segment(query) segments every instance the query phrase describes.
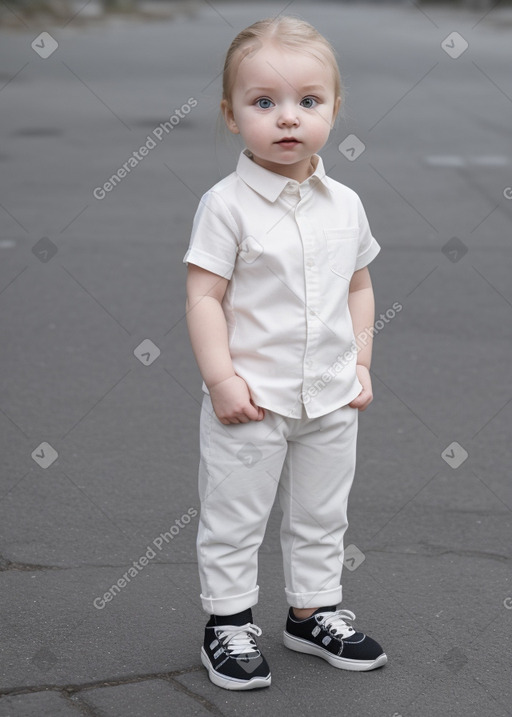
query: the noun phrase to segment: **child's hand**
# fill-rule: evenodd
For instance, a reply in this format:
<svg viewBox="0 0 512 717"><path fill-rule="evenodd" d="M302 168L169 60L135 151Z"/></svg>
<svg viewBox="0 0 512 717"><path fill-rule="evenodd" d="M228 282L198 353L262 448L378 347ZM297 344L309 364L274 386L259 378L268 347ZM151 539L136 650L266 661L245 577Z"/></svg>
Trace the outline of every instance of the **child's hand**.
<svg viewBox="0 0 512 717"><path fill-rule="evenodd" d="M241 377L234 375L209 388L210 396L215 413L221 422L226 425L231 424L246 423L252 420L259 421L264 418L265 412L263 408L255 406L251 398L249 389L246 382Z"/></svg>
<svg viewBox="0 0 512 717"><path fill-rule="evenodd" d="M366 409L373 399L372 385L370 373L367 367L359 364L356 367L357 376L363 388L359 394L349 405L362 411Z"/></svg>

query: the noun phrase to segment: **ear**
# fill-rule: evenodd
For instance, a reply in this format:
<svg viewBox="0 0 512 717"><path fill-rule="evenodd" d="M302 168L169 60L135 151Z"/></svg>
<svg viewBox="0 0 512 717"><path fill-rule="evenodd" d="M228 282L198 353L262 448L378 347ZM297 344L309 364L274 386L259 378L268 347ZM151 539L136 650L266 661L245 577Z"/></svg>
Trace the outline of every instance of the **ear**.
<svg viewBox="0 0 512 717"><path fill-rule="evenodd" d="M225 121L226 125L231 132L235 134L239 134L239 130L235 120L233 110L231 106L227 100L223 99L220 104L220 108Z"/></svg>
<svg viewBox="0 0 512 717"><path fill-rule="evenodd" d="M340 108L342 99L341 100L341 96L338 96L335 101L334 104L332 120L331 125L331 129L332 129Z"/></svg>

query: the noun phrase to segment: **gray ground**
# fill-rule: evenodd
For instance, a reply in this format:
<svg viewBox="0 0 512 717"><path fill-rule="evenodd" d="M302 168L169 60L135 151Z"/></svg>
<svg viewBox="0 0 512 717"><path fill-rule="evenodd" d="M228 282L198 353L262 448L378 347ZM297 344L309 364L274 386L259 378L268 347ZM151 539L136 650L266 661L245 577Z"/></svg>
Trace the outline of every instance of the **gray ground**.
<svg viewBox="0 0 512 717"><path fill-rule="evenodd" d="M282 11L284 3L247 4L198 3L194 16L151 22L124 20L47 28L59 47L45 60L30 46L42 29L22 26L0 32L2 64L3 183L0 212L0 324L2 347L0 423L4 471L1 486L1 655L0 716L78 715L156 717L163 715L354 715L364 717L510 715L511 531L510 438L512 387L510 368L511 311L512 115L512 14L504 8L487 13L405 3L395 7L290 2L286 10L314 22L336 45L347 89L345 113L322 156L332 176L359 191L383 251L371 267L379 314L398 302L404 307L376 336L373 370L375 401L361 417L357 479L351 496L347 542L353 555L344 572L344 606L357 613L357 624L379 640L389 654L388 666L372 673L339 672L322 661L286 651L280 639L286 612L278 537L279 510L274 510L260 556L261 600L254 613L274 676L270 690L236 694L212 686L198 658L205 616L200 605L195 549L200 380L188 343L184 315L184 255L199 195L233 168L240 148L215 126L223 55L234 33L254 20ZM93 196L158 126L191 98L199 102L103 200ZM101 598L132 565L133 575L109 603ZM44 55L52 41L45 37L35 42Z"/></svg>

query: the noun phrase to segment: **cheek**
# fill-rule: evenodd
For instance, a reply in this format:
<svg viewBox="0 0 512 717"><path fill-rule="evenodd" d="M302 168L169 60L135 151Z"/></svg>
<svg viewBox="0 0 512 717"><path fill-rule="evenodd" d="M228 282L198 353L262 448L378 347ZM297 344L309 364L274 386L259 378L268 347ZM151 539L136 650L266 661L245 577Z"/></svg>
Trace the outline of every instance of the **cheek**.
<svg viewBox="0 0 512 717"><path fill-rule="evenodd" d="M324 137L329 131L330 125L326 122L324 118L316 117L315 121L311 122L306 125L303 125L303 128L311 139L318 139Z"/></svg>
<svg viewBox="0 0 512 717"><path fill-rule="evenodd" d="M243 130L249 133L254 137L259 137L265 134L267 130L268 123L263 116L256 116L252 113L248 113L243 116L242 121L242 126Z"/></svg>
<svg viewBox="0 0 512 717"><path fill-rule="evenodd" d="M242 110L237 114L239 126L243 127L252 128L256 125L254 114L249 110Z"/></svg>
<svg viewBox="0 0 512 717"><path fill-rule="evenodd" d="M320 137L324 136L328 136L331 130L332 113L328 111L323 112L318 114L315 120L314 127L312 130L316 136Z"/></svg>

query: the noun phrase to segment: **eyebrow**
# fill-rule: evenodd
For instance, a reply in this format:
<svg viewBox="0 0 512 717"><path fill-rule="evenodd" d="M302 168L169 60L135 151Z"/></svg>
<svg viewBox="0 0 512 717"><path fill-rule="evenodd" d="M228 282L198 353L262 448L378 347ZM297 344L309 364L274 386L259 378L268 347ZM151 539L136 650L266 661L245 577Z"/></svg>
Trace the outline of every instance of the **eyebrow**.
<svg viewBox="0 0 512 717"><path fill-rule="evenodd" d="M303 87L302 90L305 92L319 91L323 91L325 90L325 86L321 85L317 85L313 84L314 85L308 85Z"/></svg>
<svg viewBox="0 0 512 717"><path fill-rule="evenodd" d="M297 93L300 94L317 91L318 92L325 91L325 86L319 85L307 85L300 88L300 92ZM271 93L275 91L275 87L251 87L245 91L244 96L256 92L262 92Z"/></svg>

